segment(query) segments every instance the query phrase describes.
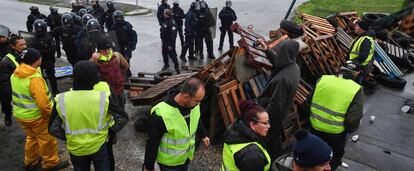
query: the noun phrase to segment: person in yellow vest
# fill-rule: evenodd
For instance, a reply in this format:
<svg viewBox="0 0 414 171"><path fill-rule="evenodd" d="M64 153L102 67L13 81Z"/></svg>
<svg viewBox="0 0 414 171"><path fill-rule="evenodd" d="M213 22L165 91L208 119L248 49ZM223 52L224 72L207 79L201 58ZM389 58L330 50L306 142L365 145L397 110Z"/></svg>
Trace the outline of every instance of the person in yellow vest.
<svg viewBox="0 0 414 171"><path fill-rule="evenodd" d="M205 90L203 82L201 80L194 78L190 78L184 82L180 90L171 90L163 101L151 108L151 115L149 119L149 128L148 132L149 138L146 144L144 165L143 166L145 171L150 170L154 170L154 164L156 159L160 167L161 171L175 170L180 171L187 171L190 160L194 158L196 134L200 137L202 141L207 147L210 145L210 141L200 119L200 104L203 99L205 94Z"/></svg>
<svg viewBox="0 0 414 171"><path fill-rule="evenodd" d="M358 36L353 42L351 46L350 51L348 55L348 59L354 62L359 64L358 68L362 71L361 72L358 76L357 80L356 78L357 83L361 84L364 77L366 77L371 71L372 73L373 66L374 56L373 58L374 52L374 40L375 32L369 29L370 25L370 23L366 21L362 20L356 24L355 31Z"/></svg>
<svg viewBox="0 0 414 171"><path fill-rule="evenodd" d="M95 170L109 171L111 166L108 156L108 130L115 132L120 131L126 124L128 120L127 115L114 98L112 91L108 84L104 82L99 82L99 75L97 65L90 61L80 61L75 66L73 72L74 81L73 82L73 89L67 92L59 94L55 97L56 105L52 112L51 124L49 126L49 132L54 136L65 141L75 171L79 171L90 170L91 162L94 166Z"/></svg>
<svg viewBox="0 0 414 171"><path fill-rule="evenodd" d="M241 101L240 106L241 116L232 124L225 134L224 139L223 153L222 157L223 162L221 170L224 171L270 171L271 160L270 156L265 148L264 138L267 134L270 127L270 122L268 114L265 109L256 104L252 101Z"/></svg>
<svg viewBox="0 0 414 171"><path fill-rule="evenodd" d="M69 165L69 161L60 161L57 149L57 140L48 133L48 123L53 104L48 88L45 81L37 69L41 63L41 56L39 51L35 49L29 48L22 59L22 63L16 69L10 79L12 90L13 114L16 119L21 125L26 135L25 154L25 158L24 163L27 170L30 170L38 167L40 163L39 156L41 156L41 163L43 170L56 170L65 168Z"/></svg>
<svg viewBox="0 0 414 171"><path fill-rule="evenodd" d="M12 98L12 94L10 82L10 77L18 66L21 61L22 56L22 52L26 49L26 41L21 37L16 35L12 35L9 40L10 44L10 52L3 57L0 63L0 99L2 111L5 115L4 122L6 126L12 125L12 104L11 106Z"/></svg>
<svg viewBox="0 0 414 171"><path fill-rule="evenodd" d="M333 156L332 148L328 144L318 137L312 134L302 130L295 132L295 137L296 141L293 145L293 152L281 156L277 158L274 162L272 166L272 171L330 171L331 169L329 163Z"/></svg>
<svg viewBox="0 0 414 171"><path fill-rule="evenodd" d="M351 132L356 131L359 126L360 121L363 116L363 110L364 96L362 87L354 81L359 73L342 66L340 73L337 75L323 75L317 83L310 101L310 113L311 133L321 138L331 146L333 150L333 158L330 163L332 170L335 170L341 163L342 156L346 152L344 151L346 140L346 135Z"/></svg>

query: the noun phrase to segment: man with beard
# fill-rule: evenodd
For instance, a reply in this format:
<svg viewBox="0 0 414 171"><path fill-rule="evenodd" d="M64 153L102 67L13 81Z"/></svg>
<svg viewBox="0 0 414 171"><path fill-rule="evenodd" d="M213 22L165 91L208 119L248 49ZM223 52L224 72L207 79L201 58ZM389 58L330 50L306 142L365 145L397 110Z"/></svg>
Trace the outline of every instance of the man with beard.
<svg viewBox="0 0 414 171"><path fill-rule="evenodd" d="M103 7L100 5L98 0L91 0L90 2L92 5L93 10L94 8L94 17L97 18L100 23L102 23L102 17L105 11Z"/></svg>

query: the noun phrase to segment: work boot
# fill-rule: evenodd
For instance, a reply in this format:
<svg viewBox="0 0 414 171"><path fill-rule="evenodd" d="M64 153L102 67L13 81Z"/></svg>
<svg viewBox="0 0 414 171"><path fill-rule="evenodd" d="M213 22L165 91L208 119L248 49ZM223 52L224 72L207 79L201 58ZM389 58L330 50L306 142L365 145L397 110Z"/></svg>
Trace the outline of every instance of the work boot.
<svg viewBox="0 0 414 171"><path fill-rule="evenodd" d="M4 119L4 122L6 126L11 126L12 124L12 120L11 116L7 116L7 114Z"/></svg>
<svg viewBox="0 0 414 171"><path fill-rule="evenodd" d="M180 58L183 62L187 62L187 60L184 56L180 56Z"/></svg>
<svg viewBox="0 0 414 171"><path fill-rule="evenodd" d="M196 60L199 59L193 56L189 56L188 59L191 60Z"/></svg>
<svg viewBox="0 0 414 171"><path fill-rule="evenodd" d="M67 168L69 166L69 162L65 160L66 161L60 161L57 165L53 167L48 169L44 169L44 171L57 171L61 169Z"/></svg>
<svg viewBox="0 0 414 171"><path fill-rule="evenodd" d="M169 68L169 66L168 65L164 65L161 70L163 71Z"/></svg>

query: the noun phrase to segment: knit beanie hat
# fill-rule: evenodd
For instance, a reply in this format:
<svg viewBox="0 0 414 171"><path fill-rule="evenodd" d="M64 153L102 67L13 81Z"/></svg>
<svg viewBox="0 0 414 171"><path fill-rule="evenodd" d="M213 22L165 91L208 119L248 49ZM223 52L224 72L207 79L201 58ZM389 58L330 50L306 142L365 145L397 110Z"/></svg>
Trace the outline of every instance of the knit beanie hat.
<svg viewBox="0 0 414 171"><path fill-rule="evenodd" d="M297 141L293 146L293 151L294 161L297 165L305 168L309 168L320 165L331 160L333 156L332 150L330 146L325 142L318 137L310 133L304 131L300 131L295 134Z"/></svg>
<svg viewBox="0 0 414 171"><path fill-rule="evenodd" d="M362 20L357 23L359 27L366 31L369 30L370 24L369 22Z"/></svg>
<svg viewBox="0 0 414 171"><path fill-rule="evenodd" d="M97 50L102 50L111 48L111 45L108 39L101 37L103 38L99 38L97 42Z"/></svg>
<svg viewBox="0 0 414 171"><path fill-rule="evenodd" d="M30 65L34 63L39 59L41 58L41 56L40 52L36 49L32 48L28 48L24 53L24 55L22 59L22 62L26 64Z"/></svg>

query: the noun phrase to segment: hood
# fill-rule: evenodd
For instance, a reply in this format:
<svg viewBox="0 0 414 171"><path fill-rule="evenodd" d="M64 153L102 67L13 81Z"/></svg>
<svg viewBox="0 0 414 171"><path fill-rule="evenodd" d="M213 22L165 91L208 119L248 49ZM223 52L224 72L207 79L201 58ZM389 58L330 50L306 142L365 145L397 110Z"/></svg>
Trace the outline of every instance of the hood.
<svg viewBox="0 0 414 171"><path fill-rule="evenodd" d="M21 64L21 65L15 69L14 73L13 73L16 77L21 78L25 78L30 76L36 73L37 71L36 69L29 65L22 63Z"/></svg>
<svg viewBox="0 0 414 171"><path fill-rule="evenodd" d="M291 40L290 39L288 40L283 41L278 45L276 46L271 49L270 50L274 51L275 55L271 60L270 58L270 60L273 65L274 70L277 70L286 66L290 64L292 64L296 62L296 59L299 53L299 44L297 41Z"/></svg>
<svg viewBox="0 0 414 171"><path fill-rule="evenodd" d="M94 85L99 82L100 78L99 77L99 73L98 68L96 64L90 61L79 61L75 66L73 70L73 79L74 77L73 84L73 90L92 90Z"/></svg>
<svg viewBox="0 0 414 171"><path fill-rule="evenodd" d="M177 89L171 89L171 90L167 92L167 94L164 99L164 103L165 102L170 105L175 107L179 107L179 106L175 101L174 99L175 97L179 92L179 90Z"/></svg>
<svg viewBox="0 0 414 171"><path fill-rule="evenodd" d="M226 132L224 136L224 143L229 144L236 144L250 142L255 141L260 143L261 145L262 138L260 138L260 136L251 130L241 119L237 119Z"/></svg>

